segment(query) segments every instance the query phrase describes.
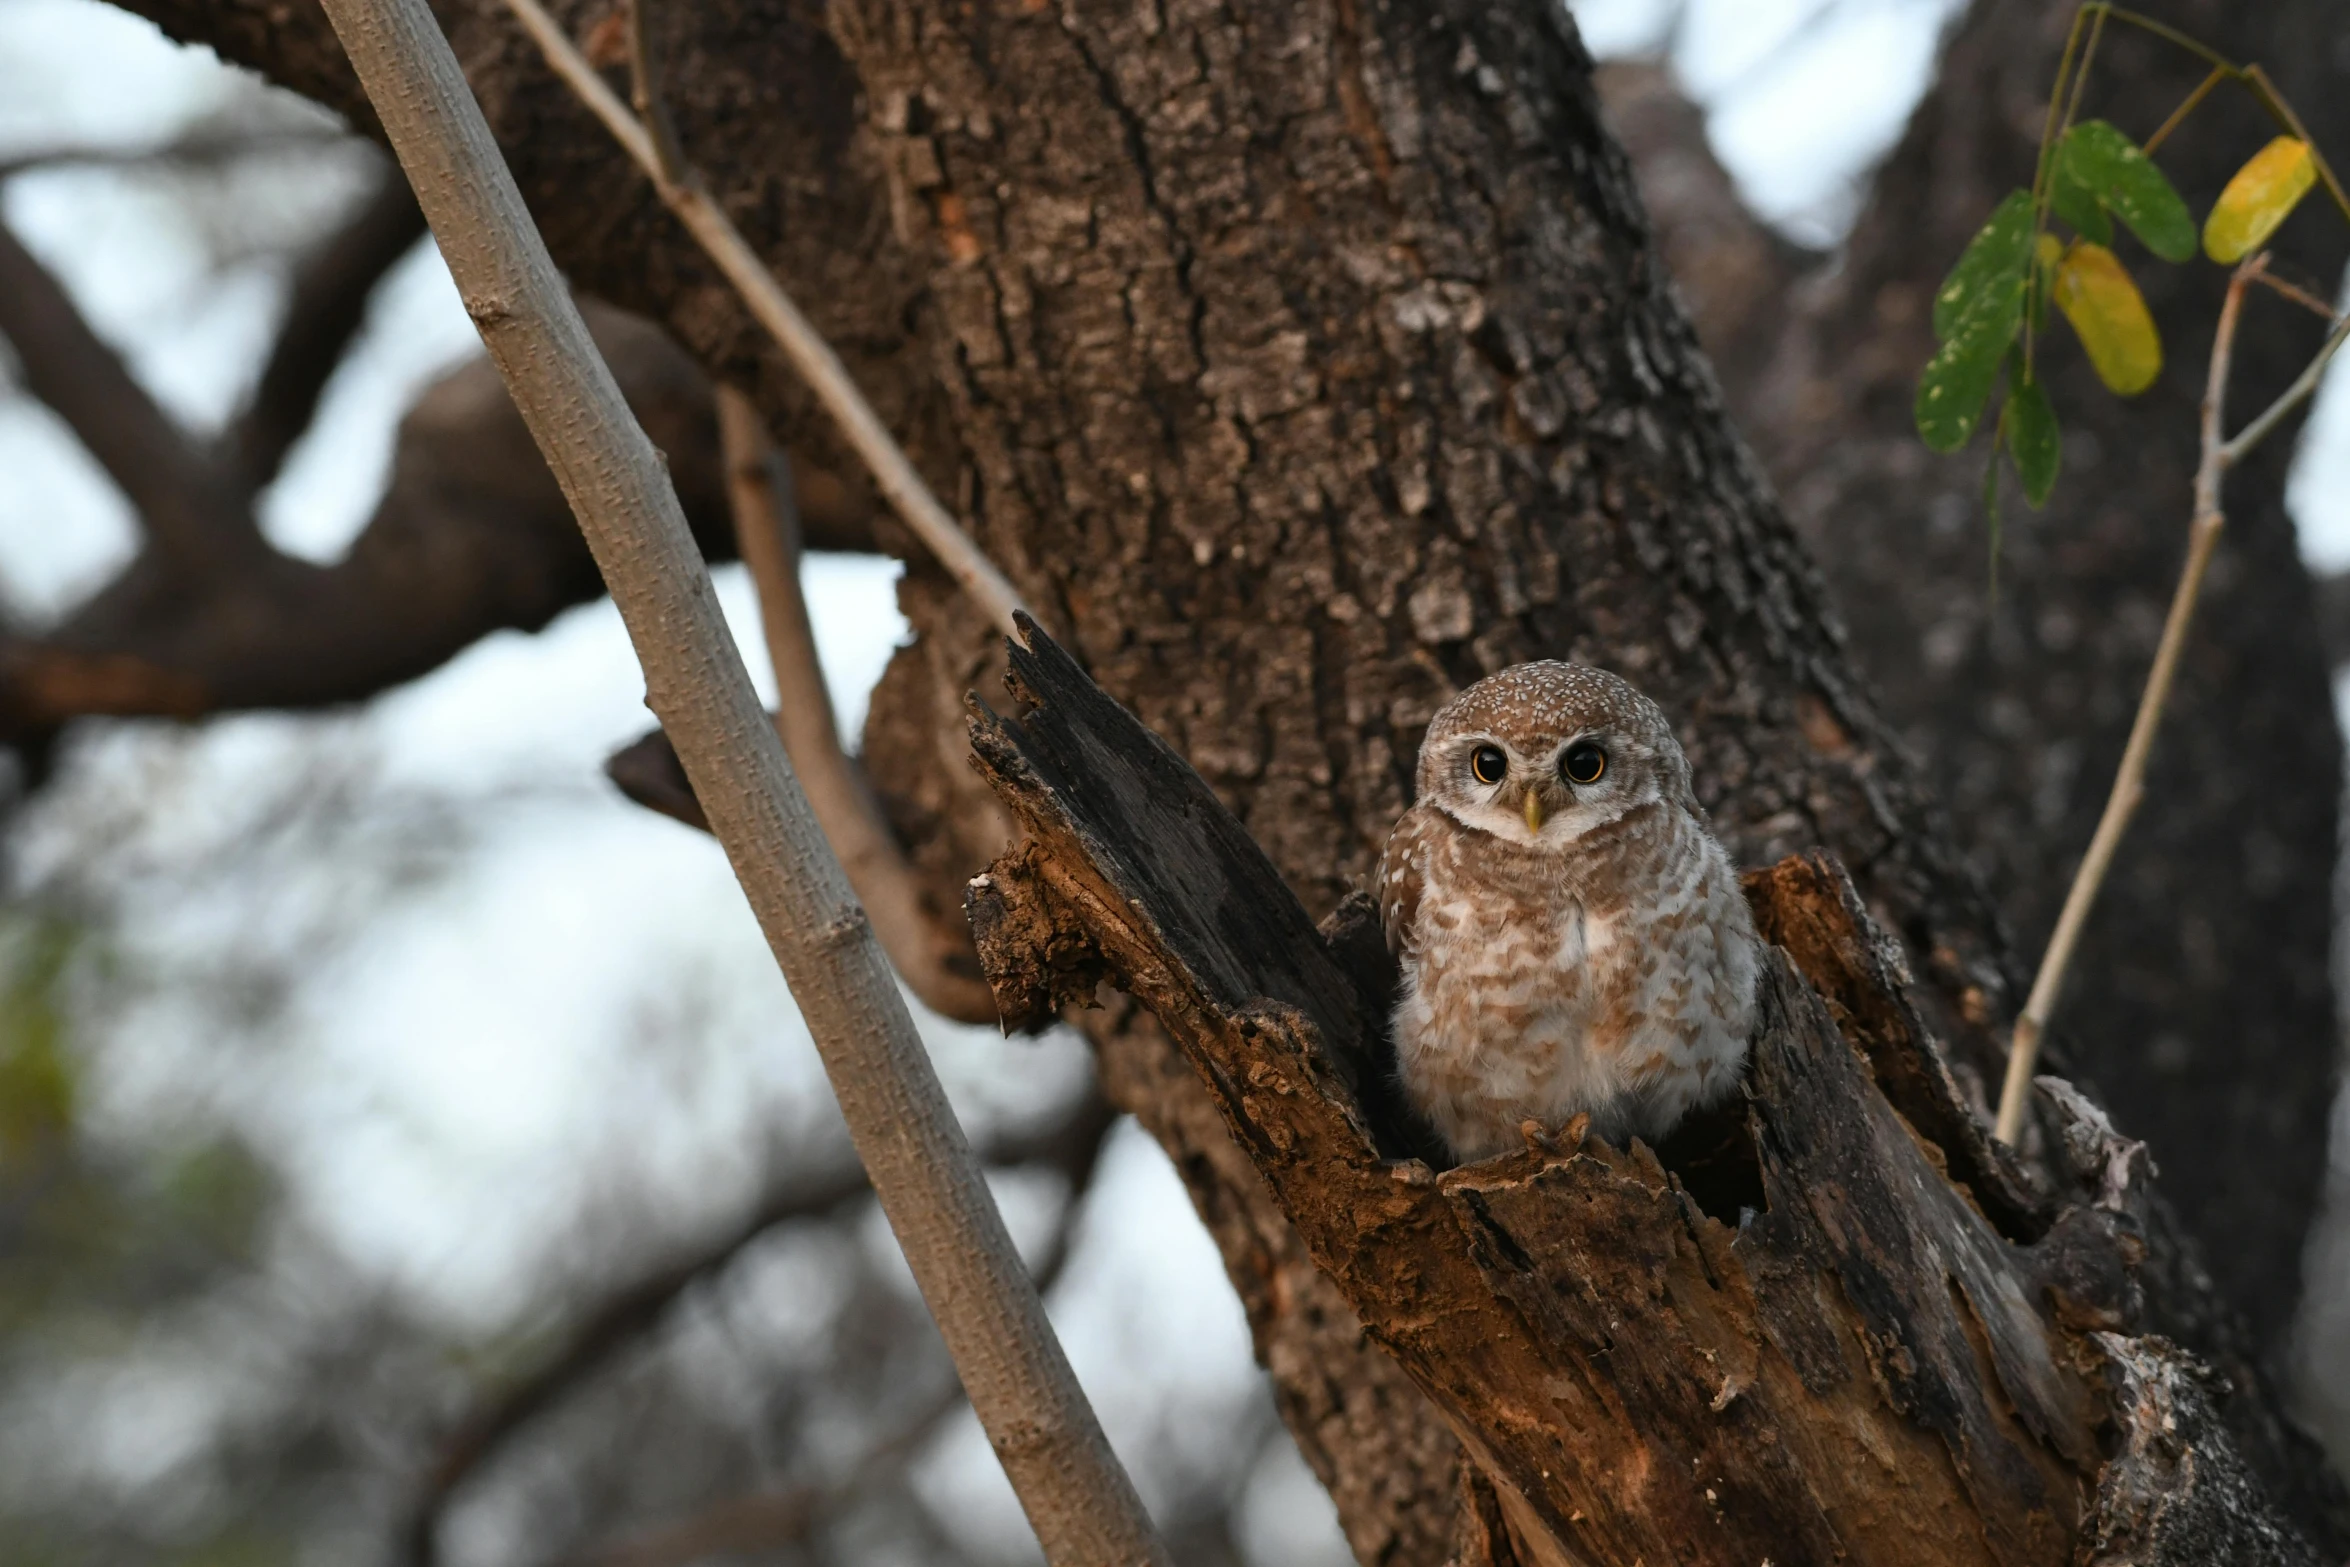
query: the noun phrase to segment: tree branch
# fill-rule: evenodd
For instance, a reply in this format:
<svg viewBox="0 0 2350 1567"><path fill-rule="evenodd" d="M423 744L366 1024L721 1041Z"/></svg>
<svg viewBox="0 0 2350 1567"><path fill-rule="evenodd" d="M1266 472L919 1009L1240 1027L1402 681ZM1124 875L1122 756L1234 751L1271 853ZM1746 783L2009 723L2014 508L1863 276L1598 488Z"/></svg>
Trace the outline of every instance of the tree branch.
<svg viewBox="0 0 2350 1567"><path fill-rule="evenodd" d="M324 569L271 554L259 569L191 582L158 559L144 557L40 639L0 639L0 742L21 743L85 715L189 719L227 710L302 710L364 699L430 670L497 629L536 630L565 609L604 591L558 487L487 358L476 358L430 385L406 414L396 441L389 486L346 558ZM652 324L591 300L583 307L598 347L664 455L706 557L729 559L734 549L709 384L696 364ZM814 546L871 552L871 497L821 469L805 475L802 514Z"/></svg>
<svg viewBox="0 0 2350 1567"><path fill-rule="evenodd" d="M4 225L0 223L0 332L14 349L28 390L61 418L128 499L154 545L190 573L207 573L228 565L247 565L270 554L233 484L185 438L131 375L119 355L93 332L65 290Z"/></svg>
<svg viewBox="0 0 2350 1567"><path fill-rule="evenodd" d="M2087 851L2073 879L2014 1032L1998 1110L1996 1136L2012 1144L2019 1135L2041 1041L2073 961L2074 953L2124 836L2144 797L2146 768L2167 707L2180 658L2212 556L2226 523L2221 496L2226 474L2315 392L2325 369L2350 332L2350 315L2341 319L2293 383L2232 440L2225 436L2224 408L2244 294L2267 270L2265 251L2239 265L2225 295L2214 336L2201 417L2200 446L2186 556L2116 775Z"/></svg>
<svg viewBox="0 0 2350 1567"><path fill-rule="evenodd" d="M404 179L387 167L377 187L356 213L297 269L287 311L249 404L223 442L238 484L250 495L274 479L288 451L312 422L321 393L366 318L367 305L378 282L425 234L424 219Z"/></svg>
<svg viewBox="0 0 2350 1567"><path fill-rule="evenodd" d="M830 1075L853 1140L978 1413L1051 1563L1166 1563L1166 1552L1078 1386L953 1115L881 952L794 778L719 615L709 581L657 452L636 425L572 304L447 43L423 0L326 0L326 11L422 204L469 311L576 514L644 664L650 705L668 730L788 980Z"/></svg>
<svg viewBox="0 0 2350 1567"><path fill-rule="evenodd" d="M875 934L909 989L933 1011L964 1022L995 1023L999 1016L960 917L949 927L924 905L919 883L862 775L843 752L801 586L797 510L791 496L788 462L773 446L757 408L741 393L723 384L717 391L717 407L738 549L758 589L763 631L779 694L774 724L819 823L874 924Z"/></svg>
<svg viewBox="0 0 2350 1567"><path fill-rule="evenodd" d="M550 65L654 183L662 199L704 249L836 421L884 495L952 577L1007 635L1022 604L1008 580L937 500L839 359L690 169L681 182L669 179L653 137L635 120L554 19L534 0L505 0L508 8L542 50Z"/></svg>

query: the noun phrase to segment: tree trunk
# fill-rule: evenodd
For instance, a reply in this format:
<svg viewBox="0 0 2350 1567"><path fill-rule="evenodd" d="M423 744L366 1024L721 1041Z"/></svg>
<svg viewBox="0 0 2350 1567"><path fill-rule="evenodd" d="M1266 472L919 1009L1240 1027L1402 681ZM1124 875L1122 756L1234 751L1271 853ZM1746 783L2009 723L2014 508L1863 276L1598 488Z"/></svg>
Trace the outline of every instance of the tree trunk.
<svg viewBox="0 0 2350 1567"><path fill-rule="evenodd" d="M1540 654L1607 664L1641 684L1676 720L1719 830L1747 864L1825 845L1850 866L1871 908L1919 953L1926 1018L1977 1073L1992 1067L2011 969L1990 908L1961 867L1924 785L1853 673L1814 571L1735 436L1651 249L1627 165L1601 128L1584 51L1554 6L1300 0L1238 13L1103 6L950 8L925 0L661 7L672 107L690 156L872 393L932 481L1095 676L1199 768L1315 915L1336 909L1405 803L1419 733L1448 694L1487 671ZM1110 1093L1164 1141L1223 1250L1287 1418L1364 1562L1437 1563L1451 1540L1453 1438L1316 1262L1160 1031L1120 1010L1096 1020ZM443 10L550 244L581 286L657 314L715 371L757 381L770 418L821 463L827 443L724 291L487 0ZM963 881L1005 846L1008 818L963 761L959 700L1001 665L985 623L917 558L900 597L918 633L876 692L866 765L949 910ZM344 108L351 88L310 17L261 0L142 0L135 8ZM585 4L565 12L583 37L605 13Z"/></svg>

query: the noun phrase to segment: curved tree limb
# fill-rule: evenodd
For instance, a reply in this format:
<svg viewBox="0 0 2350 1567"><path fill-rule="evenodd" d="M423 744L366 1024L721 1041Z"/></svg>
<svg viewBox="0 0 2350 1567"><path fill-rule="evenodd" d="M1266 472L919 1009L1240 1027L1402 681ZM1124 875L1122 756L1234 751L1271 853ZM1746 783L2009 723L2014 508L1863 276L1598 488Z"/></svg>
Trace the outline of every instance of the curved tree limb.
<svg viewBox="0 0 2350 1567"><path fill-rule="evenodd" d="M1088 1406L1012 1245L865 918L810 812L718 614L708 577L662 466L595 350L436 21L421 0L327 0L327 11L427 214L470 313L575 511L645 667L649 703L673 738L823 1056L854 1142L978 1414L1045 1550L1054 1564L1165 1563L1167 1554Z"/></svg>
<svg viewBox="0 0 2350 1567"><path fill-rule="evenodd" d="M190 576L250 564L267 551L242 496L138 384L118 354L92 331L61 285L4 225L0 223L0 333L14 349L27 389L63 420L131 503L154 546Z"/></svg>

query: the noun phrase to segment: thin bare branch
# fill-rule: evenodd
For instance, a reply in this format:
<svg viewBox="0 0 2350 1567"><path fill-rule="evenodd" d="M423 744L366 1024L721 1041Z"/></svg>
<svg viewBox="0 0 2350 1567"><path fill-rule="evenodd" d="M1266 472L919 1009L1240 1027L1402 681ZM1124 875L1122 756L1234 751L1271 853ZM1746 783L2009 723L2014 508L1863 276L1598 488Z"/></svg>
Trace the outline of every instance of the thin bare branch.
<svg viewBox="0 0 2350 1567"><path fill-rule="evenodd" d="M798 524L785 456L773 446L757 408L736 388L719 386L717 406L739 551L757 586L765 641L777 684L776 729L827 838L873 922L875 934L909 989L931 1009L960 1021L994 1023L1000 1016L959 913L951 928L925 908L917 879L861 773L843 752L800 582Z"/></svg>
<svg viewBox="0 0 2350 1567"><path fill-rule="evenodd" d="M379 186L341 228L302 263L295 275L288 309L249 404L223 441L237 481L250 493L274 479L288 451L310 425L323 390L363 323L376 284L425 234L424 220L406 183L394 169L384 169Z"/></svg>
<svg viewBox="0 0 2350 1567"><path fill-rule="evenodd" d="M838 423L848 441L873 474L878 488L959 585L1007 636L1017 634L1013 615L1024 608L1010 583L930 491L835 354L690 170L681 183L665 179L652 138L537 0L506 0L508 7L543 52L552 67L656 185L663 200L717 265Z"/></svg>
<svg viewBox="0 0 2350 1567"><path fill-rule="evenodd" d="M2332 359L2350 335L2350 314L2336 323L2320 350L2286 391L2221 449L2219 456L2221 469L2232 467L2273 433L2280 423L2290 416L2316 392Z"/></svg>
<svg viewBox="0 0 2350 1567"><path fill-rule="evenodd" d="M719 1273L760 1236L782 1224L824 1216L871 1190L861 1169L801 1181L770 1196L743 1222L696 1253L633 1282L603 1301L539 1367L495 1398L475 1408L450 1433L419 1486L400 1528L401 1560L425 1567L437 1559L437 1535L442 1514L454 1492L517 1432L654 1328L689 1287Z"/></svg>
<svg viewBox="0 0 2350 1567"><path fill-rule="evenodd" d="M666 189L684 186L692 177L661 90L660 59L651 32L652 0L625 0L628 20L628 42L633 102L637 118L646 129L655 160L654 178Z"/></svg>
<svg viewBox="0 0 2350 1567"><path fill-rule="evenodd" d="M777 958L828 1071L853 1141L978 1414L1052 1564L1168 1563L1167 1552L1075 1379L945 1096L878 944L795 779L720 616L707 574L662 464L596 352L448 45L424 0L324 0L327 14L422 204L468 310L577 516L645 668L648 703L668 731Z"/></svg>
<svg viewBox="0 0 2350 1567"><path fill-rule="evenodd" d="M774 1492L755 1492L727 1497L701 1510L567 1559L577 1567L677 1567L723 1555L774 1548L802 1538L853 1495L877 1483L874 1471L886 1466L894 1473L898 1447L918 1445L960 1402L959 1397L942 1397L899 1433L866 1456L858 1474L838 1483L809 1482Z"/></svg>
<svg viewBox="0 0 2350 1567"><path fill-rule="evenodd" d="M959 1390L949 1387L880 1443L865 1452L850 1471L829 1482L807 1482L779 1492L759 1492L732 1496L683 1518L644 1531L571 1559L578 1567L681 1567L723 1553L774 1549L802 1539L855 1500L902 1476L905 1464L918 1453L942 1423L964 1403Z"/></svg>
<svg viewBox="0 0 2350 1567"><path fill-rule="evenodd" d="M2263 270L2252 281L2313 313L2330 324L2337 318L2333 306L2308 289L2279 276L2272 270Z"/></svg>
<svg viewBox="0 0 2350 1567"><path fill-rule="evenodd" d="M14 349L26 389L61 418L124 494L155 545L186 570L200 571L266 556L269 552L236 490L135 380L118 354L93 331L62 286L4 225L0 223L0 333Z"/></svg>
<svg viewBox="0 0 2350 1567"><path fill-rule="evenodd" d="M2145 772L2207 568L2224 526L2220 492L2231 445L2223 439L2225 393L2244 294L2267 263L2266 253L2248 259L2232 277L2217 323L2202 410L2201 443L2186 561L2175 589L2158 647L2109 796L2085 857L2072 882L2024 1008L2014 1028L1995 1128L2000 1140L2014 1144L2020 1132L2039 1047L2089 915L2126 830L2143 799ZM2318 370L2341 336L2337 331L2311 370Z"/></svg>

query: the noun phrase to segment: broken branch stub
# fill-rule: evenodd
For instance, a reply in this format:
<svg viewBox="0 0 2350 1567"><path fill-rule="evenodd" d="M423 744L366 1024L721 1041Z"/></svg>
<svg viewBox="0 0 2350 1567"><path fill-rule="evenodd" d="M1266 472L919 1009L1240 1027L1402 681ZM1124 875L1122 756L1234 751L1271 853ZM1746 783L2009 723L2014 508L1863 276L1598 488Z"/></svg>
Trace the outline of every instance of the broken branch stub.
<svg viewBox="0 0 2350 1567"><path fill-rule="evenodd" d="M1451 1425L1474 1460L1461 1560L1537 1564L2030 1564L2210 1561L2214 1535L2246 1561L2313 1561L2236 1457L2185 1355L2130 1328L2141 1307L2130 1273L2144 1170L2127 1159L2081 1162L2079 1189L2048 1199L1985 1136L1905 995L1906 973L1830 860L1800 857L1748 879L1770 949L1746 1099L1716 1124L1622 1151L1570 1131L1510 1155L1439 1173L1394 1102L1384 1016L1393 980L1354 900L1318 931L1257 845L1190 768L1031 624L1010 656L1017 720L972 703L974 761L1028 835L969 891L980 952L1008 1018L1087 998L1104 978L1148 1005L1180 1045L1320 1267ZM2070 1130L2095 1113L2057 1100Z"/></svg>

